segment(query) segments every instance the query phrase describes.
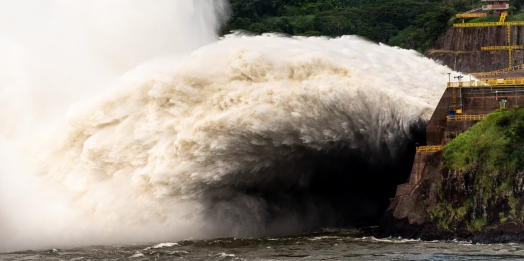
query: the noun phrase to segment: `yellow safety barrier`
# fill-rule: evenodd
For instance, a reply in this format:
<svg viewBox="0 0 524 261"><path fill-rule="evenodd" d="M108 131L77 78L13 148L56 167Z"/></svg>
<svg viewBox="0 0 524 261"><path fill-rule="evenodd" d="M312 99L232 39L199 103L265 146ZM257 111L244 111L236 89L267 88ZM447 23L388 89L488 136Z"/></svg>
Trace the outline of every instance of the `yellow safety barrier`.
<svg viewBox="0 0 524 261"><path fill-rule="evenodd" d="M488 83L486 82L500 82L502 80L513 80L517 82L524 82L524 78L520 77L510 77L502 79L498 78L481 78L477 80Z"/></svg>
<svg viewBox="0 0 524 261"><path fill-rule="evenodd" d="M514 78L512 79L488 79L481 82L483 82L487 85L492 86L519 86L524 85L524 78Z"/></svg>
<svg viewBox="0 0 524 261"><path fill-rule="evenodd" d="M471 73L472 76L479 77L492 76L500 74L505 73L512 71L519 70L524 68L524 64L519 64L521 65L518 65L508 68L501 69L489 72L485 72Z"/></svg>
<svg viewBox="0 0 524 261"><path fill-rule="evenodd" d="M455 27L487 27L498 26L502 26L506 23L496 22L484 22L482 23L457 23L452 25Z"/></svg>
<svg viewBox="0 0 524 261"><path fill-rule="evenodd" d="M487 13L471 13L465 14L465 13L463 14L456 14L456 18L471 18L486 17L487 15Z"/></svg>
<svg viewBox="0 0 524 261"><path fill-rule="evenodd" d="M448 88L454 88L471 87L478 87L489 86L486 82L482 81L468 81L464 82L448 82L447 85Z"/></svg>
<svg viewBox="0 0 524 261"><path fill-rule="evenodd" d="M509 26L507 26L507 31L506 29L507 37L507 44L510 45L511 43L511 27Z"/></svg>
<svg viewBox="0 0 524 261"><path fill-rule="evenodd" d="M458 82L448 82L447 85L448 88L453 88L474 87L486 87L509 86L524 86L524 78L515 78L499 79L495 79L492 78L488 79L483 79L474 81Z"/></svg>
<svg viewBox="0 0 524 261"><path fill-rule="evenodd" d="M509 66L507 67L511 68L513 65L512 50L514 49L508 49L508 62ZM511 41L511 26L507 26L506 33L507 31L507 44L510 45Z"/></svg>
<svg viewBox="0 0 524 261"><path fill-rule="evenodd" d="M524 21L517 21L513 22L493 22L473 23L458 23L452 25L455 27L482 27L501 26L524 26Z"/></svg>
<svg viewBox="0 0 524 261"><path fill-rule="evenodd" d="M519 50L524 49L522 45L516 45L512 46L489 46L481 47L481 50L484 51L492 51L509 50Z"/></svg>
<svg viewBox="0 0 524 261"><path fill-rule="evenodd" d="M507 16L507 12L502 12L500 16L499 22L472 23L453 24L454 27L480 27L503 26L507 26L507 42L508 46L487 46L481 47L481 51L499 51L504 50L508 51L508 69L511 69L513 66L513 55L512 50L522 50L524 46L520 45L515 45L511 46L511 26L524 26L524 21L510 22L505 22ZM490 75L495 75L493 74L487 74Z"/></svg>
<svg viewBox="0 0 524 261"><path fill-rule="evenodd" d="M482 115L454 115L453 117L453 121L469 121L482 120L486 115L484 114L480 114ZM451 121L451 116L447 116L446 115L447 121Z"/></svg>
<svg viewBox="0 0 524 261"><path fill-rule="evenodd" d="M420 146L416 148L416 152L435 152L439 151L443 149L443 146Z"/></svg>

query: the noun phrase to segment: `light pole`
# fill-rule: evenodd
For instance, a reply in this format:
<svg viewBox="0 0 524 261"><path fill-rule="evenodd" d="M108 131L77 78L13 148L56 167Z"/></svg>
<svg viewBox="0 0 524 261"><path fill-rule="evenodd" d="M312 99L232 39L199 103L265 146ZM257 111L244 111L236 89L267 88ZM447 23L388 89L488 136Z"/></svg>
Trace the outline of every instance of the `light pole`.
<svg viewBox="0 0 524 261"><path fill-rule="evenodd" d="M447 73L448 75L448 84L450 81L450 77L451 73Z"/></svg>

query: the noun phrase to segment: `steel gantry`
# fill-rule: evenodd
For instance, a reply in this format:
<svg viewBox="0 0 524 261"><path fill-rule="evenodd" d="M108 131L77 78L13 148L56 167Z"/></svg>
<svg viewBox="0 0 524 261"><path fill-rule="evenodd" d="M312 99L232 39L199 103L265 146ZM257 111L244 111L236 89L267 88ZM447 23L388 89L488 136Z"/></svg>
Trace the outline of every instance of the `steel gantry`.
<svg viewBox="0 0 524 261"><path fill-rule="evenodd" d="M508 68L514 67L513 66L513 50L522 50L524 46L520 45L511 45L511 24L505 22L507 16L507 12L503 12L500 17L499 23L504 24L506 25L507 39L507 45L505 46L487 46L481 47L482 52L483 51L498 51L507 50L508 52Z"/></svg>

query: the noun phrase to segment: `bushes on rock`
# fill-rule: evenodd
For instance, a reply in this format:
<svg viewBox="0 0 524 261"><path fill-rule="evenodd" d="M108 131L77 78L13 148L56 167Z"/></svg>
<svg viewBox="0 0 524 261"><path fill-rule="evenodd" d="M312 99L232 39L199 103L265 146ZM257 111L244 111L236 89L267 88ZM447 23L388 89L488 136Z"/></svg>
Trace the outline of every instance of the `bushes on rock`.
<svg viewBox="0 0 524 261"><path fill-rule="evenodd" d="M496 226L501 223L513 222L524 226L524 215L523 211L524 199L523 195L524 189L524 108L517 107L511 110L499 110L490 114L486 118L455 138L444 148L441 169L443 176L440 193L437 205L431 216L432 220L438 225L440 229L452 231L462 226L471 232L475 232L486 226Z"/></svg>

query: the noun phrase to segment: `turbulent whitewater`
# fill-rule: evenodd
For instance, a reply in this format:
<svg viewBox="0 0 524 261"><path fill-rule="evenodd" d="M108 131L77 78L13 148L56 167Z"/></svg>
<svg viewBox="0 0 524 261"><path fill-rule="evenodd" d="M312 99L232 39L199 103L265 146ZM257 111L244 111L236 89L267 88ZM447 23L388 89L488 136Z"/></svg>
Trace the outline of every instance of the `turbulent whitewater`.
<svg viewBox="0 0 524 261"><path fill-rule="evenodd" d="M345 36L337 39L292 37L270 34L256 36L234 33L185 55L167 58L144 64L127 73L103 92L77 103L68 110L66 121L31 131L25 139L8 139L1 143L3 163L23 159L31 166L24 170L24 179L4 169L0 213L0 238L6 249L20 247L21 242L34 241L35 245L134 242L227 236L245 237L293 233L376 215L378 203L359 192L359 183L339 184L341 180L357 181L359 175L372 175L373 179L387 176L387 168L405 151L407 144L413 140L413 132L429 119L444 89L449 69L412 51L372 43L354 36ZM20 205L29 202L39 207L21 212ZM21 179L30 180L31 187L15 186ZM9 95L0 92L2 100L9 100ZM20 195L31 195L30 199L19 200Z"/></svg>

